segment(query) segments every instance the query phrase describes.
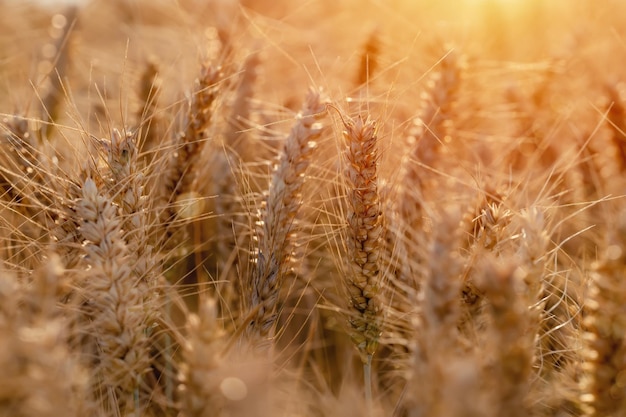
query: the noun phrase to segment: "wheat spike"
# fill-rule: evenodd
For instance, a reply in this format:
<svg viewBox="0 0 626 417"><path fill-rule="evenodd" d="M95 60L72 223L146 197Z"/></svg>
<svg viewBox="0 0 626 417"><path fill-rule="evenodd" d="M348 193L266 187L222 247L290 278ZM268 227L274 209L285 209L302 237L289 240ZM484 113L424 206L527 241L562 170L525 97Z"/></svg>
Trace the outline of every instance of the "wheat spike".
<svg viewBox="0 0 626 417"><path fill-rule="evenodd" d="M263 339L268 337L276 320L275 310L282 282L290 267L290 257L293 249L290 239L301 203L301 192L316 140L321 135L321 125L317 123L324 114L325 108L320 98L320 93L311 89L286 141L277 166L272 177L262 216L262 231L260 235L257 262L253 273L250 304L253 314L250 330Z"/></svg>
<svg viewBox="0 0 626 417"><path fill-rule="evenodd" d="M383 222L378 191L378 174L377 127L375 121L360 116L355 119L344 119L344 130L343 134L346 147L344 154L346 165L345 173L347 198L348 204L346 245L348 252L345 282L350 299L350 323L352 330L352 338L359 351L364 362L376 352L382 327L382 314L380 302L381 280L382 276L380 262L382 244Z"/></svg>
<svg viewBox="0 0 626 417"><path fill-rule="evenodd" d="M133 409L135 405L134 397L142 376L148 370L149 360L146 332L148 326L144 303L147 297L147 288L135 274L129 262L128 248L123 238L120 219L117 214L117 208L98 188L94 180L87 177L82 186L82 196L76 203L76 215L80 220L79 232L84 240L83 247L86 262L89 271L83 281L85 302L84 309L89 321L88 333L94 338L95 355L97 359L95 383L107 388L101 392L106 392L111 389L122 409Z"/></svg>

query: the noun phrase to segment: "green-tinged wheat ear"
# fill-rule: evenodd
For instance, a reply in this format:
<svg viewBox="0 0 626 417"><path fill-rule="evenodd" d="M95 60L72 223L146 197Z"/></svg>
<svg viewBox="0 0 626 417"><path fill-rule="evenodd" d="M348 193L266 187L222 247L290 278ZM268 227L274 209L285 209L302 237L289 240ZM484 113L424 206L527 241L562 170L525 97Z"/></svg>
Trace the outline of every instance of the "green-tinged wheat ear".
<svg viewBox="0 0 626 417"><path fill-rule="evenodd" d="M80 198L75 202L75 211L83 241L82 250L84 254L85 276L79 281L85 301L82 308L87 320L85 332L92 341L85 347L91 346L93 351L86 353L94 358L93 388L104 404L112 400L125 412L136 409L137 395L143 376L147 371L150 363L147 334L150 323L146 311L146 301L149 288L135 273L129 259L129 251L123 235L122 222L118 214L118 209L89 176L83 181Z"/></svg>
<svg viewBox="0 0 626 417"><path fill-rule="evenodd" d="M347 229L345 239L345 246L347 250L344 281L349 297L349 321L351 328L351 336L364 362L376 352L383 324L381 297L382 280L381 265L381 258L383 226L383 217L378 188L378 148L377 125L375 121L361 116L352 119L343 114L344 130L343 134L345 147L344 156L346 164L345 171L346 196L348 209L347 216Z"/></svg>
<svg viewBox="0 0 626 417"><path fill-rule="evenodd" d="M290 272L290 260L293 250L292 233L296 227L298 210L302 204L301 194L307 169L310 164L312 155L316 145L314 141L321 135L322 127L318 122L325 115L325 108L318 91L311 89L286 140L279 160L271 179L260 222L262 228L258 238L258 252L250 289L250 307L252 314L249 335L265 340L272 335L277 315L276 308L281 287L286 275Z"/></svg>

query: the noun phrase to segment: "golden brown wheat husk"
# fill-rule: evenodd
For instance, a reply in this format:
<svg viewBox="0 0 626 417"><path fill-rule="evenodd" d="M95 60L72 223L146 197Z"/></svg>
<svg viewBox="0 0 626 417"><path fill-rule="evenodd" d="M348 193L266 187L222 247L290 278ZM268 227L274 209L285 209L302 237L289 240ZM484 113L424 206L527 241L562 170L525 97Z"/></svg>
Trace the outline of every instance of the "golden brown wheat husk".
<svg viewBox="0 0 626 417"><path fill-rule="evenodd" d="M182 411L186 417L202 417L211 415L217 417L222 415L226 400L220 392L220 369L224 361L222 352L226 335L218 320L216 302L210 298L200 304L198 314L189 314L187 321L187 338L183 353L183 363L181 367L180 388Z"/></svg>
<svg viewBox="0 0 626 417"><path fill-rule="evenodd" d="M148 166L154 158L157 145L159 144L161 132L160 125L160 119L158 113L158 103L161 90L161 83L159 75L159 69L155 60L150 60L146 65L140 77L139 84L138 98L141 105L138 110L136 116L139 131L138 152L145 160Z"/></svg>
<svg viewBox="0 0 626 417"><path fill-rule="evenodd" d="M57 307L57 295L62 292L64 271L57 257L53 255L35 272L29 287L19 283L17 277L6 271L0 271L0 367L3 371L0 375L0 415L22 417L81 416L86 414L97 415L93 410L89 409L89 394L87 390L87 375L67 343L68 333L68 321Z"/></svg>
<svg viewBox="0 0 626 417"><path fill-rule="evenodd" d="M123 237L132 258L134 273L152 288L155 287L156 277L159 273L158 268L158 262L149 238L153 230L149 216L151 209L149 201L145 191L146 183L144 173L139 170L138 151L138 133L113 129L110 142L105 142L107 153L109 168L111 172L110 185L114 202L119 206L122 222Z"/></svg>
<svg viewBox="0 0 626 417"><path fill-rule="evenodd" d="M88 321L84 330L91 339L94 371L93 379L94 389L103 404L112 402L119 405L121 412L137 409L136 398L143 376L148 370L150 359L148 352L147 330L150 324L146 312L147 286L134 272L129 260L128 248L124 240L119 216L109 197L103 194L92 178L87 177L82 184L82 196L76 202L75 211L80 224L79 230L84 242L82 249L85 256L84 261L88 270L80 284L83 288L84 303L82 307Z"/></svg>
<svg viewBox="0 0 626 417"><path fill-rule="evenodd" d="M621 380L625 372L626 354L625 330L626 306L624 299L626 292L626 282L623 278L626 264L626 245L624 221L624 212L618 215L616 230L610 232L608 244L604 250L601 260L596 263L592 276L591 290L585 306L587 313L584 322L587 332L585 336L585 360L584 369L586 373L583 383L583 400L588 406L588 414L592 416L622 416L626 407L626 397Z"/></svg>
<svg viewBox="0 0 626 417"><path fill-rule="evenodd" d="M270 336L276 320L276 309L281 286L290 269L290 260L293 250L292 234L297 221L297 213L302 203L301 193L306 173L315 145L315 141L321 135L321 126L317 123L324 114L325 108L317 91L311 89L293 127L285 142L284 148L271 180L261 219L262 229L259 239L257 260L252 278L250 308L253 313L250 334L263 340Z"/></svg>
<svg viewBox="0 0 626 417"><path fill-rule="evenodd" d="M167 243L178 228L177 219L184 221L184 217L179 219L179 214L184 208L193 194L191 186L195 177L195 165L203 147L207 140L207 130L211 124L214 110L214 104L220 89L221 68L208 64L202 66L200 75L195 84L195 88L185 117L183 129L176 135L172 149L165 149L165 166L158 184L161 201L161 211L160 220L162 224L167 226L161 243ZM169 157L173 150L173 157Z"/></svg>
<svg viewBox="0 0 626 417"><path fill-rule="evenodd" d="M414 317L415 328L411 334L413 338L411 343L412 365L410 377L408 381L404 404L410 416L426 415L439 417L448 416L490 416L491 408L487 401L481 361L477 355L463 344L458 327L461 314L461 294L463 265L459 250L460 236L454 216L444 211L436 214L433 224L433 233L427 245L427 274L417 299L419 310Z"/></svg>
<svg viewBox="0 0 626 417"><path fill-rule="evenodd" d="M453 130L455 106L457 102L462 79L463 69L462 58L457 50L449 50L440 63L441 69L434 73L428 83L428 89L423 95L422 108L418 117L414 122L415 126L414 136L417 141L411 155L413 160L431 167L436 160L443 144L449 140Z"/></svg>
<svg viewBox="0 0 626 417"><path fill-rule="evenodd" d="M47 94L42 99L42 121L44 124L42 128L42 137L48 140L56 127L55 123L60 115L60 108L63 102L64 90L63 80L67 76L68 69L70 62L70 36L76 22L77 14L77 7L70 7L66 13L64 20L54 19L51 21L62 23L62 25L56 24L52 25L51 31L53 43L51 45L56 52L52 62L47 62L50 66L50 71L47 75L49 83Z"/></svg>
<svg viewBox="0 0 626 417"><path fill-rule="evenodd" d="M529 303L535 301L525 296L524 273L515 263L498 262L494 259L484 258L485 265L477 284L489 300L487 309L490 311L491 327L487 335L486 349L492 353L490 368L491 378L495 383L492 393L496 415L508 414L514 416L527 416L530 412L527 400L532 373L534 334L528 331L532 318L527 312Z"/></svg>
<svg viewBox="0 0 626 417"><path fill-rule="evenodd" d="M378 142L376 121L360 116L355 119L348 119L343 115L345 129L343 133L345 146L344 156L346 163L345 174L348 209L346 221L348 226L345 244L347 252L344 281L349 297L349 317L351 336L364 362L376 352L383 324L382 309L380 294L382 287L381 259L383 224L383 216L378 191Z"/></svg>

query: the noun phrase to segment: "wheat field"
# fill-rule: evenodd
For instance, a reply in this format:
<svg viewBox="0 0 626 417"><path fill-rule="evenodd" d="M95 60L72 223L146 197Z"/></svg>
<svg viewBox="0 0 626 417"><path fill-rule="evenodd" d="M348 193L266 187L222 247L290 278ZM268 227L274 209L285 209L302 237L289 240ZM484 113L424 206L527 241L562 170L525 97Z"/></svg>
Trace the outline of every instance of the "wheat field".
<svg viewBox="0 0 626 417"><path fill-rule="evenodd" d="M626 3L616 0L444 0L93 0L73 3L3 0L0 11L0 416L179 416L294 416L503 417L626 416L626 58Z"/></svg>

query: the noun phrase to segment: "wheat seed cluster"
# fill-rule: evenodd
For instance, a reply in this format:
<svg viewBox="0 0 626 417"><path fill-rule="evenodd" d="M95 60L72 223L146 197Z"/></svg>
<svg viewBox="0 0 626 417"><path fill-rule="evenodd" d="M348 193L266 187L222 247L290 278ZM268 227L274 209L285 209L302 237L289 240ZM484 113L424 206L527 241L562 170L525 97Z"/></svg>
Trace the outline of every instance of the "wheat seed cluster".
<svg viewBox="0 0 626 417"><path fill-rule="evenodd" d="M108 417L380 416L409 417L626 417L626 70L626 5L619 1L543 0L333 0L92 0L61 2L0 0L0 417L81 416Z"/></svg>

